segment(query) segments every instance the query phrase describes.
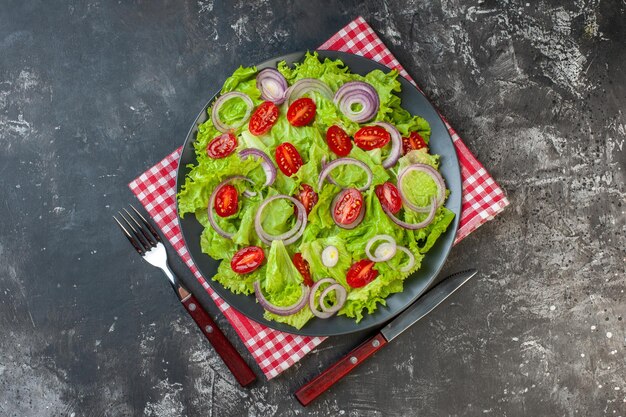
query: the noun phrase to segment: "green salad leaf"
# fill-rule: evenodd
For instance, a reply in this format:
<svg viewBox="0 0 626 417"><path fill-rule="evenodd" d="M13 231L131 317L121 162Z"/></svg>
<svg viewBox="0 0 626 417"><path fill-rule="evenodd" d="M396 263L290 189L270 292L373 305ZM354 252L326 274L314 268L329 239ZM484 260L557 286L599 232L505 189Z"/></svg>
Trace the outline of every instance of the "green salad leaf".
<svg viewBox="0 0 626 417"><path fill-rule="evenodd" d="M337 166L329 175L341 186L326 181L318 188L323 161L329 162L337 158L326 143L326 131L330 126L339 125L351 136L363 126L348 119L328 97L315 92L304 94L316 103L315 122L303 127L293 127L286 118L287 104L280 106L279 118L266 135L256 136L249 132L247 121L234 130L238 143L236 151L223 159L211 159L205 150L210 141L223 134L215 129L210 117L212 107L208 108L208 119L199 125L194 144L197 162L191 166L181 191L177 194L180 217L191 212L204 227L200 240L202 251L217 260L222 260L213 279L234 293L253 294L253 282L260 282L265 299L277 306L290 306L301 297L303 278L292 261L294 253L300 253L307 262L314 282L330 276L347 290L347 301L338 313L359 321L367 314L373 313L392 294L403 290L405 279L420 268L422 260L452 222L455 214L443 206L438 208L434 219L427 227L417 230L407 230L395 224L385 213L374 191L376 185L389 181L396 184L398 172L409 164L421 163L439 169L439 156L430 154L427 149L409 152L391 169L383 169L382 162L388 157L391 146L366 151L354 146L348 156L366 164L372 170L372 186L363 193L365 212L362 223L351 230L338 227L333 220L331 207L333 200L342 187L360 187L368 180L363 168L350 165ZM363 81L375 87L380 99L380 108L374 120L392 123L404 137L416 131L429 143L431 132L428 121L403 109L401 99L403 82L395 70L387 71L375 70L363 76L351 73L341 60L319 59L318 53L307 53L303 61L292 66L282 62L276 66L290 85L303 78L316 78L327 84L333 92L348 81ZM260 241L254 226L262 201L274 195L296 196L304 183L310 185L318 193L318 201L308 215L307 227L299 240L286 247L282 241L275 241L269 246ZM415 264L409 272L400 271L408 262L408 256L399 250L391 260L374 265L379 276L362 288L350 288L345 276L353 263L366 257L364 249L370 239L379 234L391 235L398 244L409 249L415 258ZM276 148L283 142L290 142L298 151L304 163L295 175L288 177L279 171L272 186L265 187L266 174L259 159L238 157L238 152L246 148L262 149L276 165ZM240 195L238 212L227 218L214 217L219 226L234 235L232 239L222 238L208 223L209 197L221 181L235 175L247 176L254 184L239 180L232 181ZM261 215L261 225L267 233L277 236L293 228L296 219L293 204L283 198L268 204ZM256 85L257 68L240 66L224 83L221 93L236 91L249 95L256 107L263 101ZM437 194L437 184L428 176L417 171L407 175L404 191L412 203L427 207ZM248 274L238 274L231 269L230 260L237 251L248 246L259 246L264 250L266 259L260 268ZM225 123L236 124L244 119L247 109L242 99L234 98L224 103L219 112L220 117ZM265 318L300 328L315 316L306 305L301 311L289 316L281 316L265 311ZM337 247L339 254L337 265L330 267L323 264L322 253L327 246ZM415 223L422 221L427 214L402 209L397 215L406 222ZM241 196L246 189L257 193L248 197Z"/></svg>

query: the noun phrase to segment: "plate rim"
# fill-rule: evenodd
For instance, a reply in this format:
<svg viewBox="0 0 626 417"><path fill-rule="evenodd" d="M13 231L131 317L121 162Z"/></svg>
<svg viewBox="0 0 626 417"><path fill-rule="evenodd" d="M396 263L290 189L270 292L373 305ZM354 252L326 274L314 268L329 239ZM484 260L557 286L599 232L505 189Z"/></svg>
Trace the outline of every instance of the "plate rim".
<svg viewBox="0 0 626 417"><path fill-rule="evenodd" d="M410 301L387 317L362 325L353 319L342 316L336 316L354 323L355 328L346 330L318 332L307 331L307 325L300 329L285 324L267 320L262 317L252 317L233 303L228 301L229 295L251 297L251 295L235 294L204 274L190 249L187 237L183 227L183 220L179 215L179 204L177 196L185 182L187 167L182 160L185 155L186 149L190 147L194 151L192 143L195 139L198 125L208 118L207 111L211 104L220 94L221 87L207 102L199 113L194 119L187 133L181 149L176 172L176 192L175 196L176 214L184 244L191 259L207 284L230 306L251 321L278 331L300 336L319 337L337 336L360 332L384 325L410 306L432 286L449 256L451 250L455 243L453 236L445 249L439 264L432 273L421 290L411 297ZM293 62L300 62L307 52L316 52L325 57L331 55L333 59L343 59L347 56L353 59L366 61L375 67L367 72L379 69L387 73L392 70L384 65L363 56L341 51L323 50L308 50L294 52L271 58L255 66L259 69L270 67L275 67L278 62L285 60ZM447 128L446 123L437 109L419 88L400 75L398 79L403 83L408 84L415 92L423 97L436 114L438 119L444 125L445 135L454 150L455 181L462 187L461 168L459 158L454 146L454 141ZM452 222L442 235L456 234L459 226L462 207L462 188L457 197L458 212L454 212L455 216ZM364 319L368 316L374 316L385 307L378 303L377 311L371 314L365 312ZM387 299L396 294L403 294L404 290L399 293L390 294ZM297 56L299 60L291 60ZM448 198L446 206L451 202Z"/></svg>

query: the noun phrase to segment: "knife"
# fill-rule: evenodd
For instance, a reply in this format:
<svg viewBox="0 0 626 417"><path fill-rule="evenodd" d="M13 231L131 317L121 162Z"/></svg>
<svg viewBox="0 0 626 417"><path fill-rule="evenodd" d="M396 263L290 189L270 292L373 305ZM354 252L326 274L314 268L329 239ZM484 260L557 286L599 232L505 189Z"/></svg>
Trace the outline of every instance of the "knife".
<svg viewBox="0 0 626 417"><path fill-rule="evenodd" d="M373 354L398 336L412 325L428 314L478 272L474 268L450 275L420 298L383 328L377 334L354 349L333 365L296 391L294 395L302 405L306 406Z"/></svg>

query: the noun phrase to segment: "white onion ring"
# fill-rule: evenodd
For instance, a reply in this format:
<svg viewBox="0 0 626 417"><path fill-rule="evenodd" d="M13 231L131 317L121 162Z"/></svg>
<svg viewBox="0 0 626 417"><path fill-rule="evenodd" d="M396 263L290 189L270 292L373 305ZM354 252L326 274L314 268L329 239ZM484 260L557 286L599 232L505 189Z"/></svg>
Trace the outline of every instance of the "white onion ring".
<svg viewBox="0 0 626 417"><path fill-rule="evenodd" d="M431 207L423 207L417 206L409 201L406 197L404 191L403 191L405 179L408 173L413 171L422 172L430 176L436 184L438 188L436 200L435 199L437 208L443 204L445 200L445 183L443 178L439 172L431 166L424 164L415 163L404 168L398 175L398 185L399 193L404 204L409 208L414 211L423 213L431 210Z"/></svg>
<svg viewBox="0 0 626 417"><path fill-rule="evenodd" d="M239 175L233 176L227 178L217 185L213 191L210 197L208 207L207 209L208 213L208 218L209 222L218 235L231 240L234 235L223 230L217 223L214 217L213 213L213 209L215 198L219 189L224 185L234 180L239 179L244 180L250 183L255 184L252 180L244 176Z"/></svg>
<svg viewBox="0 0 626 417"><path fill-rule="evenodd" d="M409 258L409 263L405 266L400 269L401 272L408 272L414 267L415 263L415 257L413 253L407 248L403 246L402 246L397 245L397 250L404 252Z"/></svg>
<svg viewBox="0 0 626 417"><path fill-rule="evenodd" d="M397 218L394 214L387 210L383 206L383 209L390 219L399 226L411 230L417 230L425 227L429 225L433 221L438 207L435 200L434 199L430 207L430 211L426 219L419 223L413 224L405 222Z"/></svg>
<svg viewBox="0 0 626 417"><path fill-rule="evenodd" d="M321 191L324 181L329 175L332 170L339 166L344 165L353 165L357 166L361 168L365 171L367 175L367 179L366 184L361 187L358 187L357 190L361 191L365 191L370 187L373 180L373 174L371 170L368 165L361 161L353 158L346 157L344 158L339 158L325 165L322 170L318 182L318 191ZM336 183L333 179L333 183L337 184Z"/></svg>
<svg viewBox="0 0 626 417"><path fill-rule="evenodd" d="M312 91L317 92L331 100L333 96L332 91L329 86L322 81L318 79L310 78L304 78L295 82L292 86L287 89L286 94L286 101L288 106L296 99L307 93Z"/></svg>
<svg viewBox="0 0 626 417"><path fill-rule="evenodd" d="M273 102L274 104L279 105L285 101L288 85L284 76L277 70L273 68L265 68L257 74L256 81L257 89L261 92L261 96L264 100Z"/></svg>
<svg viewBox="0 0 626 417"><path fill-rule="evenodd" d="M310 290L306 285L302 284L301 285L302 292L300 298L293 304L289 306L277 306L270 303L261 292L260 281L255 281L253 284L255 295L259 303L266 310L277 315L284 316L288 316L296 313L302 309L306 305L309 298Z"/></svg>
<svg viewBox="0 0 626 417"><path fill-rule="evenodd" d="M307 222L306 210L300 201L290 196L279 194L264 200L259 207L256 214L254 223L256 232L260 239L262 241L266 244L271 245L272 240L282 240L285 245L288 245L298 240L304 232ZM268 204L277 199L285 199L290 201L296 206L297 218L296 222L290 230L280 235L270 235L263 229L261 219L263 211Z"/></svg>
<svg viewBox="0 0 626 417"><path fill-rule="evenodd" d="M217 99L213 105L211 115L211 119L216 129L221 132L225 133L232 129L235 129L243 125L247 121L251 114L254 107L254 103L250 97L242 92L233 91L222 95ZM241 98L247 106L246 112L243 118L237 123L233 125L228 125L222 122L219 116L219 109L229 100L234 98Z"/></svg>
<svg viewBox="0 0 626 417"><path fill-rule="evenodd" d="M341 309L345 303L347 296L347 291L343 286L338 283L334 283L324 289L320 295L318 302L320 307L323 312L333 314ZM332 307L327 307L324 302L324 300L331 291L335 291L336 297L335 303Z"/></svg>
<svg viewBox="0 0 626 417"><path fill-rule="evenodd" d="M356 81L352 81L344 84L338 89L334 96L333 101L344 115L351 120L358 123L363 123L372 119L378 112L380 101L378 94L375 88L366 82ZM358 111L351 110L353 104L360 104L362 108Z"/></svg>
<svg viewBox="0 0 626 417"><path fill-rule="evenodd" d="M384 128L390 135L391 139L391 149L389 154L387 158L382 162L382 166L386 169L393 167L397 162L401 155L402 151L402 137L400 133L396 127L386 122L379 122L373 124Z"/></svg>
<svg viewBox="0 0 626 417"><path fill-rule="evenodd" d="M262 166L266 176L266 180L263 186L271 186L274 182L276 178L277 172L276 168L273 163L269 156L264 152L258 149L252 148L246 148L239 152L239 157L244 158L250 156L255 159L262 158Z"/></svg>
<svg viewBox="0 0 626 417"><path fill-rule="evenodd" d="M367 243L365 248L365 252L367 256L371 261L376 262L384 262L392 259L396 252L397 244L395 240L392 236L385 234L379 234L369 239ZM374 244L380 240L385 241L392 245L393 249L392 253L389 255L381 257L375 256L371 254L371 250Z"/></svg>
<svg viewBox="0 0 626 417"><path fill-rule="evenodd" d="M319 318L326 319L330 317L333 313L322 312L317 309L315 302L319 300L315 298L315 295L320 286L326 283L330 283L332 284L337 282L331 278L323 278L315 283L311 289L309 300L309 306L312 312L315 316Z"/></svg>

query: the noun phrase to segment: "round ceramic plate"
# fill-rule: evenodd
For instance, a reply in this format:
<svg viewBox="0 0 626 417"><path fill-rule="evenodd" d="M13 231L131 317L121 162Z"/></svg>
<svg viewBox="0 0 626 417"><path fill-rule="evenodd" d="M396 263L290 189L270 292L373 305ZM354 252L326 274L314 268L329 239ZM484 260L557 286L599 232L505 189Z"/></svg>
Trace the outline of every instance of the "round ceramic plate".
<svg viewBox="0 0 626 417"><path fill-rule="evenodd" d="M432 132L429 145L430 152L441 156L440 171L450 192L445 206L456 214L452 223L423 259L421 269L406 279L403 292L394 294L387 298L386 306L379 306L373 314L368 314L358 323L353 319L342 316L335 316L325 320L314 318L299 330L287 325L263 319L264 310L256 301L254 295L234 294L212 279L220 262L201 252L200 239L203 228L193 215L186 215L184 219L179 219L181 229L186 245L195 264L211 287L229 304L250 319L275 329L295 334L314 336L328 336L346 334L364 330L381 325L400 313L418 298L432 284L443 265L451 249L458 226L461 206L461 181L459 163L451 137L438 113L422 93L404 78L399 77L402 87L400 95L403 107L411 113L425 118L430 124ZM217 91L197 117L187 135L179 162L177 177L177 192L179 192L189 170L188 164L196 164L193 143L196 138L197 126L207 120L207 109L220 91ZM341 59L353 73L364 75L373 70L379 69L388 72L388 68L371 60L347 53L331 51L318 51L320 58ZM305 52L300 52L274 58L256 66L259 70L268 67L276 68L277 63L284 60L289 64L302 62Z"/></svg>

